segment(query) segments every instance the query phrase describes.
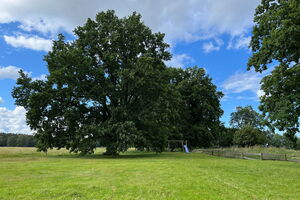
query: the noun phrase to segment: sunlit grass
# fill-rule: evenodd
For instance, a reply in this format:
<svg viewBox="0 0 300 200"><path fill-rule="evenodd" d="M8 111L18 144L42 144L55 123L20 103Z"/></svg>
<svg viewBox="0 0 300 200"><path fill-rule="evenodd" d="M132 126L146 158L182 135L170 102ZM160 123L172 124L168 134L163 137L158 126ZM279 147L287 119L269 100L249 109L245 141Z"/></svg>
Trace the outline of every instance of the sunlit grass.
<svg viewBox="0 0 300 200"><path fill-rule="evenodd" d="M77 199L119 199L187 199L204 200L231 199L299 199L300 185L300 164L296 163L276 161L254 161L224 158L211 156L198 153L185 154L180 152L173 153L169 152L160 154L135 152L131 151L114 158L100 155L103 149L98 149L96 154L82 157L75 154L70 154L65 150L50 150L47 155L36 151L32 148L0 148L0 199L7 200L17 199L28 200L59 199L64 200Z"/></svg>

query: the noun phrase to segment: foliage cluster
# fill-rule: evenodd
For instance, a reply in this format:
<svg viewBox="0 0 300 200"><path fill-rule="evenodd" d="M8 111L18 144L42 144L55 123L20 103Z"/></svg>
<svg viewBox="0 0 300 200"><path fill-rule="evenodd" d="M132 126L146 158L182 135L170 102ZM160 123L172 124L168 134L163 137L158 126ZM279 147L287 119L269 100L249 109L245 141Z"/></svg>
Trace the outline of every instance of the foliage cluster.
<svg viewBox="0 0 300 200"><path fill-rule="evenodd" d="M258 129L254 128L250 125L246 125L239 129L235 132L233 140L234 144L236 144L243 147L248 146L252 146L261 144L261 145L265 143L266 142L266 138L263 131L261 131Z"/></svg>

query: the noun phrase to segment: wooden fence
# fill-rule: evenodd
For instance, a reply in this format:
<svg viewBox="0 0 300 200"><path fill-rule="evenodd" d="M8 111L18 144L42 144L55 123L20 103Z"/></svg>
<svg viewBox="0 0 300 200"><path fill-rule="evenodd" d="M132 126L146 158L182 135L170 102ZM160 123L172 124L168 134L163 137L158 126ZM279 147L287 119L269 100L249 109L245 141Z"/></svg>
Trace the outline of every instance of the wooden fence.
<svg viewBox="0 0 300 200"><path fill-rule="evenodd" d="M261 153L257 153L239 152L231 151L219 149L196 149L192 151L195 152L201 152L209 155L225 157L231 158L235 158L251 160L276 160L285 161L300 162L300 155L282 154Z"/></svg>

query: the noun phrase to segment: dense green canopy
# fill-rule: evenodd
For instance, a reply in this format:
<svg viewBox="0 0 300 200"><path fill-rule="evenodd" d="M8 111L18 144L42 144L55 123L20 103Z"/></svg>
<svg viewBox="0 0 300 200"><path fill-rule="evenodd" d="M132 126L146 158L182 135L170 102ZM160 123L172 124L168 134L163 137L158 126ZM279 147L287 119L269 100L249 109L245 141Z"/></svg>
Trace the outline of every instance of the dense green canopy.
<svg viewBox="0 0 300 200"><path fill-rule="evenodd" d="M253 34L250 46L254 54L250 58L248 64L248 69L254 67L256 71L260 72L267 69L272 64L277 65L271 73L262 79L262 89L265 93L261 98L261 103L260 108L263 112L265 122L274 129L278 129L295 141L295 133L299 132L300 110L300 39L300 0L262 0L261 4L257 7L254 20L255 24L253 30Z"/></svg>
<svg viewBox="0 0 300 200"><path fill-rule="evenodd" d="M256 9L254 20L255 25L253 28L253 33L250 45L254 54L249 59L248 68L254 67L256 71L262 71L267 69L269 64L277 61L283 67L292 67L299 64L300 54L300 0L262 0L260 5Z"/></svg>
<svg viewBox="0 0 300 200"><path fill-rule="evenodd" d="M218 133L219 133L221 128L219 119L223 113L223 109L222 111L219 99L220 100L223 95L222 93L216 91L216 86L212 83L212 79L207 75L205 74L205 70L197 67L192 68L188 68L182 72L181 80L178 84L178 90L181 95L181 99L183 102L181 116L182 118L180 126L183 134L183 139L188 140L190 148L201 147L209 147L214 144Z"/></svg>
<svg viewBox="0 0 300 200"><path fill-rule="evenodd" d="M220 124L219 119L222 113L219 101L222 96L203 69L197 67L184 69L167 68L164 62L170 59L171 55L166 49L170 46L164 42L164 33L154 33L141 22L141 15L134 13L128 17L120 19L111 11L98 13L95 20L88 19L84 26L76 28L74 32L77 39L71 42L66 42L63 35L59 35L58 40L54 41L53 48L44 58L48 65L49 75L46 81L33 81L23 71L17 82L18 86L14 88L13 93L17 105L24 106L27 111L27 122L36 133L39 149L45 151L49 148L60 148L65 147L71 151L84 153L92 153L96 146L106 146L108 155L126 151L129 147L133 147L161 152L164 148L168 139L184 138L190 140L192 146L207 146L211 141Z"/></svg>

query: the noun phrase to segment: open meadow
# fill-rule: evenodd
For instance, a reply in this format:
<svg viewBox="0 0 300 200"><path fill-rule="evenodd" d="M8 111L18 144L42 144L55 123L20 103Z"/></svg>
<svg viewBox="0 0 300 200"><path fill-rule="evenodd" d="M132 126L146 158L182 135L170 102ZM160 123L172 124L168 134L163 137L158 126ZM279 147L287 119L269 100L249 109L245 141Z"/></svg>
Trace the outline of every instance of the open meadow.
<svg viewBox="0 0 300 200"><path fill-rule="evenodd" d="M71 154L64 150L52 150L47 155L38 152L33 148L17 148L1 147L0 152L0 200L20 199L25 200L62 199L60 200L99 199L187 199L204 200L231 199L300 199L300 164L291 162L231 159L211 156L200 153L185 154L180 152L172 153L166 152L159 154L130 151L114 158L100 155L103 149L99 149L94 155L82 156Z"/></svg>

